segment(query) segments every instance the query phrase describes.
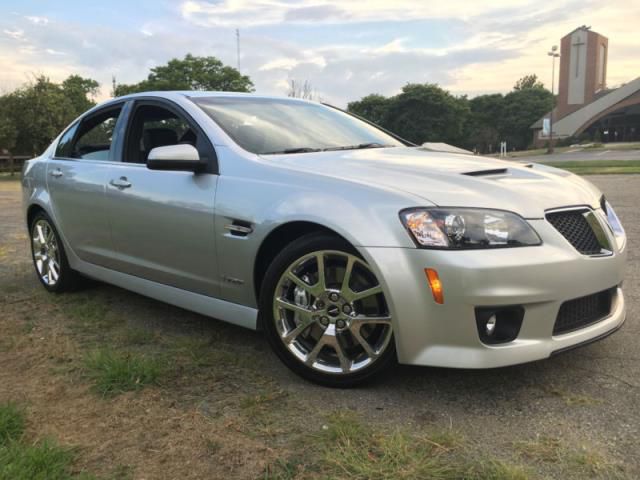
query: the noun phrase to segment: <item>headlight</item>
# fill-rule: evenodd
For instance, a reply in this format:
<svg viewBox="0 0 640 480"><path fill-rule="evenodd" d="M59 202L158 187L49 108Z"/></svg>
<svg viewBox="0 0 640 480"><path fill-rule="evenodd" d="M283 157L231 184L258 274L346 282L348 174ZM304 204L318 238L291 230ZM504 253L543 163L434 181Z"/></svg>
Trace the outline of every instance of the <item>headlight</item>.
<svg viewBox="0 0 640 480"><path fill-rule="evenodd" d="M623 249L626 237L625 232L618 217L610 203L603 197L601 202L603 210L606 216L609 225L616 239L619 249Z"/></svg>
<svg viewBox="0 0 640 480"><path fill-rule="evenodd" d="M403 223L412 236L418 246L428 248L453 249L473 249L528 246L540 245L541 241L538 235L528 223L518 215L506 211L465 208L418 208L400 211L400 216Z"/></svg>

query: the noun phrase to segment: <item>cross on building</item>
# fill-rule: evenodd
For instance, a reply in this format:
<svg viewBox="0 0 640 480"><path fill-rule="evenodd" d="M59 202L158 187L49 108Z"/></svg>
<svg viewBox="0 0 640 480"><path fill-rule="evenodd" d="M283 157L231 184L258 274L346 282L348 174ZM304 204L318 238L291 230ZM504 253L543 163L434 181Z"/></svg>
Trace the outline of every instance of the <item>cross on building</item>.
<svg viewBox="0 0 640 480"><path fill-rule="evenodd" d="M586 44L580 40L582 39L578 35L576 42L571 45L576 48L575 55L575 60L576 58L575 65L576 65L575 72L575 76L577 77L579 76L580 68L580 47Z"/></svg>

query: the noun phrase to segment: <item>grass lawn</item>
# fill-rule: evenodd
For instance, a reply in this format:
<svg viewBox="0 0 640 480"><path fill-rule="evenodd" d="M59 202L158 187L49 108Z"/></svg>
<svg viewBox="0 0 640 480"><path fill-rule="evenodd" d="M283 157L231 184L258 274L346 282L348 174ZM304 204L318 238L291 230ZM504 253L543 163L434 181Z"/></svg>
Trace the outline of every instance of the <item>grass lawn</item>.
<svg viewBox="0 0 640 480"><path fill-rule="evenodd" d="M21 177L20 173L16 173L13 175L8 174L10 173L0 173L0 181L19 181Z"/></svg>
<svg viewBox="0 0 640 480"><path fill-rule="evenodd" d="M268 468L264 476L265 480L328 479L363 480L399 480L422 479L453 480L528 480L533 474L522 466L508 464L493 458L474 458L464 438L450 431L432 432L428 435L413 435L402 429L386 432L373 428L354 412L347 411L336 414L329 418L320 432L301 441L296 452L288 459L281 459Z"/></svg>
<svg viewBox="0 0 640 480"><path fill-rule="evenodd" d="M0 408L0 480L71 480L75 479L90 480L96 479L92 475L82 472L75 474L72 469L75 453L71 448L59 446L54 440L46 439L35 442L27 441L24 437L26 418L24 410L12 403L1 403Z"/></svg>
<svg viewBox="0 0 640 480"><path fill-rule="evenodd" d="M601 161L572 161L550 162L543 164L550 166L567 170L580 175L611 174L640 174L640 160L605 160Z"/></svg>
<svg viewBox="0 0 640 480"><path fill-rule="evenodd" d="M640 150L640 142L634 142L632 143L620 143L592 144L589 146L573 146L555 147L555 153L561 153L578 150L595 151L599 151L612 150L619 151ZM509 152L508 153L508 158L514 158L543 155L547 153L547 147L542 148ZM488 156L498 157L497 153Z"/></svg>
<svg viewBox="0 0 640 480"><path fill-rule="evenodd" d="M508 158L513 158L544 155L548 152L546 146L545 148L517 151L508 152L507 155ZM556 147L555 150L556 153L563 153L572 149L569 147ZM499 154L490 155L490 156L499 157Z"/></svg>

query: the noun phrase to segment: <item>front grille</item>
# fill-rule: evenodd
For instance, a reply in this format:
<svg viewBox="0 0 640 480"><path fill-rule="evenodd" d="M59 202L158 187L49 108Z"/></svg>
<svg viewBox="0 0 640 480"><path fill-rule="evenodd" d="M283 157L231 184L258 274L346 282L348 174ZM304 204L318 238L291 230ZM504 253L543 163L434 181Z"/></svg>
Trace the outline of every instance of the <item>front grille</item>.
<svg viewBox="0 0 640 480"><path fill-rule="evenodd" d="M573 210L548 213L546 217L549 222L581 253L585 255L594 255L602 253L602 247L591 226L586 219L584 214L590 212L586 210Z"/></svg>
<svg viewBox="0 0 640 480"><path fill-rule="evenodd" d="M560 307L553 330L554 335L566 333L582 328L602 320L610 314L613 296L616 289L612 288L597 293L564 302Z"/></svg>

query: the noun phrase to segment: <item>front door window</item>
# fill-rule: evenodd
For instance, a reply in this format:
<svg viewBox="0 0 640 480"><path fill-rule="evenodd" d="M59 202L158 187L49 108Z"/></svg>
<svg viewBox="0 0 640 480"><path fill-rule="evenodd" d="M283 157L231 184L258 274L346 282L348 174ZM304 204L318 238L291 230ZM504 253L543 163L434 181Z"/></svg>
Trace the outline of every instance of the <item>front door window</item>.
<svg viewBox="0 0 640 480"><path fill-rule="evenodd" d="M198 141L197 134L186 121L169 110L156 105L141 105L135 111L131 126L127 149L126 161L133 163L145 163L152 148L181 144L192 144L195 148Z"/></svg>

